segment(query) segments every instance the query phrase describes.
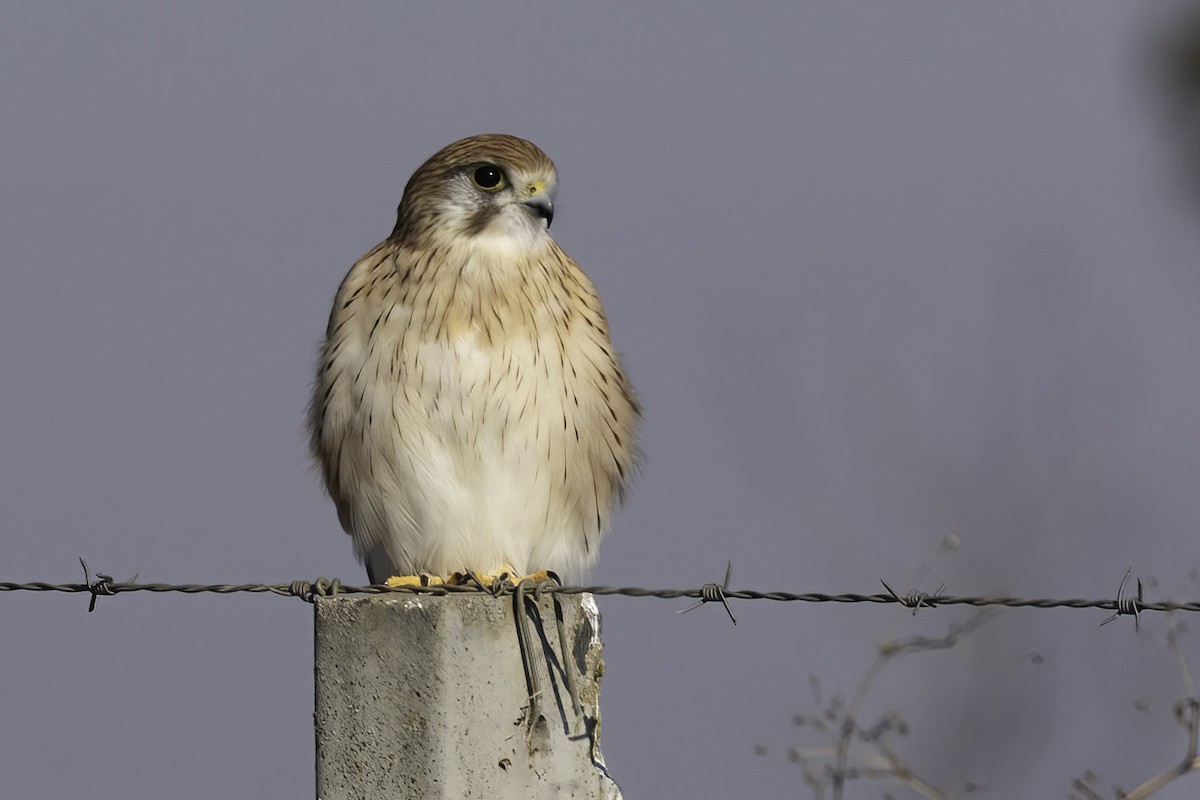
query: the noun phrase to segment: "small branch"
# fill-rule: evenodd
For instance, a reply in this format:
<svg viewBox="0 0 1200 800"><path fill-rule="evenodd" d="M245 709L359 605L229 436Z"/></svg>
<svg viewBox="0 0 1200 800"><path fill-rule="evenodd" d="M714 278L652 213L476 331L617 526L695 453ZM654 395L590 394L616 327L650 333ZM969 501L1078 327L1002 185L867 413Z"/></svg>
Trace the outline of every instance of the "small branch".
<svg viewBox="0 0 1200 800"><path fill-rule="evenodd" d="M892 765L892 769L896 778L903 782L927 800L951 800L949 795L925 781L915 774L909 766L887 747L880 745L880 748Z"/></svg>
<svg viewBox="0 0 1200 800"><path fill-rule="evenodd" d="M1085 796L1085 800L1104 800L1104 798L1096 792L1082 780L1075 779L1072 784L1072 788Z"/></svg>
<svg viewBox="0 0 1200 800"><path fill-rule="evenodd" d="M1198 731L1200 727L1200 698L1189 697L1176 704L1176 718L1188 729L1188 750L1183 760L1174 767L1152 778L1125 795L1125 800L1143 800L1172 782L1185 775L1200 768L1200 758L1197 757Z"/></svg>
<svg viewBox="0 0 1200 800"><path fill-rule="evenodd" d="M851 739L857 727L858 714L870 688L891 659L911 653L952 648L961 637L973 631L994 615L994 610L984 610L974 615L964 622L950 627L946 635L940 638L916 637L882 645L878 656L857 687L851 702L846 710L837 744L837 754L832 776L833 800L844 800L844 792ZM942 798L946 796L932 787L928 788L936 793L925 797Z"/></svg>

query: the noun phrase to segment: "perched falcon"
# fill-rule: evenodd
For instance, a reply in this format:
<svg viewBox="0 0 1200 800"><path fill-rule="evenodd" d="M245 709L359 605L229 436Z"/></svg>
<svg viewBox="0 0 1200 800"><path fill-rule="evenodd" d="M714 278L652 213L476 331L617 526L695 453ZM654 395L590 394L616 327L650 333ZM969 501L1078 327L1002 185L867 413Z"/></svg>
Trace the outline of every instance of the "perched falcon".
<svg viewBox="0 0 1200 800"><path fill-rule="evenodd" d="M310 413L311 446L343 526L374 583L393 576L554 572L577 579L592 562L635 461L639 406L611 343L601 300L589 279L549 234L557 176L553 162L534 144L510 135L482 134L450 144L427 160L406 184L393 233L351 267L337 292L321 353Z"/></svg>

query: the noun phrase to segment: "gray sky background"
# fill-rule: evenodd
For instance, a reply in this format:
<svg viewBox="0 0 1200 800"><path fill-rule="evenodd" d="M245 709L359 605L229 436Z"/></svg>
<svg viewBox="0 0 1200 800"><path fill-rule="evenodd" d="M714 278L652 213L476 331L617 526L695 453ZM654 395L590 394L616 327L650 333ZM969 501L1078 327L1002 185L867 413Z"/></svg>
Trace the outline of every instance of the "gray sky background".
<svg viewBox="0 0 1200 800"><path fill-rule="evenodd" d="M562 176L555 236L594 278L646 410L644 471L601 554L597 583L688 587L719 578L732 558L735 587L875 593L882 577L899 591L1110 597L1127 567L1158 583L1149 596L1183 598L1200 559L1200 207L1186 194L1173 141L1146 78L1146 50L1169 19L1171 4L1118 2L602 4L111 3L6 2L0 13L0 580L76 581L80 554L98 571L164 582L276 582L317 576L365 579L307 460L301 424L316 351L335 287L354 259L389 233L405 179L426 156L457 137L489 130L528 136L555 158ZM0 795L15 797L311 797L313 782L310 608L271 596L104 598L91 616L81 596L9 594L0 597ZM808 797L786 748L822 742L790 724L793 713L815 711L808 675L819 675L824 695L852 692L884 639L943 631L966 611L738 603L736 628L714 607L679 618L673 600L601 599L606 625L603 750L627 797ZM912 727L899 749L926 778L952 791L973 780L994 797L1066 797L1072 778L1095 769L1102 787L1135 785L1184 754L1170 703L1187 693L1157 617L1098 628L1103 612L1008 611L947 652L914 655L888 669L869 697L867 718L898 708ZM1192 668L1200 668L1200 639L1182 644ZM1197 778L1160 796L1194 797ZM859 783L849 797L879 797L879 788ZM949 534L962 546L937 555Z"/></svg>

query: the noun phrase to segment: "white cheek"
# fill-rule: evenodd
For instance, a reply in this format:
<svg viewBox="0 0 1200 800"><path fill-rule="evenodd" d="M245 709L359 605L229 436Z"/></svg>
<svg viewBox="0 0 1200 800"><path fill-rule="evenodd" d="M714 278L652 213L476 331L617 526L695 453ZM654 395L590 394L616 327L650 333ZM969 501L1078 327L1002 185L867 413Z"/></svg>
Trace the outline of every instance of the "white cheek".
<svg viewBox="0 0 1200 800"><path fill-rule="evenodd" d="M460 235L483 257L510 258L518 255L525 256L531 250L539 248L549 239L548 227L543 219L532 216L520 203L507 203L502 206L484 229L467 237L463 232L469 229L473 222L474 215L465 211L466 204L449 203L441 208L441 217L444 224L444 233L461 242Z"/></svg>
<svg viewBox="0 0 1200 800"><path fill-rule="evenodd" d="M508 205L501 209L485 229L474 237L478 247L493 250L499 255L508 256L527 253L548 238L547 227L542 219L533 217L522 207L515 205Z"/></svg>
<svg viewBox="0 0 1200 800"><path fill-rule="evenodd" d="M515 227L505 226L497 222L472 238L471 245L480 258L487 261L525 261L541 237L535 231Z"/></svg>

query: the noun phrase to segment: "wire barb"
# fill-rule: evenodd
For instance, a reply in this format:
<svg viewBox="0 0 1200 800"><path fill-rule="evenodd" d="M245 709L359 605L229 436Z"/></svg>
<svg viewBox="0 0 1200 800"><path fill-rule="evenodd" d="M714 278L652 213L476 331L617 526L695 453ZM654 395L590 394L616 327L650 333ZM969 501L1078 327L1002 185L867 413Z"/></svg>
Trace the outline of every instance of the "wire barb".
<svg viewBox="0 0 1200 800"><path fill-rule="evenodd" d="M880 579L881 584L896 602L912 610L913 617L921 607L937 608L937 601L941 596L945 587L944 583L931 595L916 589L901 598L884 580Z"/></svg>
<svg viewBox="0 0 1200 800"><path fill-rule="evenodd" d="M101 595L114 596L118 591L114 586L115 580L111 575L91 572L83 558L81 556L79 560L84 572L87 589L91 595L88 612L92 613L95 609L97 598ZM125 583L132 584L137 580L138 574L137 573ZM91 580L93 573L96 580Z"/></svg>
<svg viewBox="0 0 1200 800"><path fill-rule="evenodd" d="M677 611L679 615L695 610L708 602L721 602L733 624L737 625L737 621L728 605L726 592L728 591L732 568L732 562L729 560L723 584L710 583L706 584L699 590L700 598L697 602L688 608Z"/></svg>
<svg viewBox="0 0 1200 800"><path fill-rule="evenodd" d="M1137 579L1137 591L1136 596L1128 596L1125 591L1132 574L1132 568L1128 568L1118 588L1115 604L1115 613L1100 623L1100 627L1106 625L1123 615L1133 615L1135 622L1135 632L1140 630L1140 612L1144 606L1143 587L1141 579Z"/></svg>
<svg viewBox="0 0 1200 800"><path fill-rule="evenodd" d="M315 597L336 597L342 588L340 579L329 580L324 578L318 578L316 582L312 584L309 591L304 597L310 602L313 602Z"/></svg>

